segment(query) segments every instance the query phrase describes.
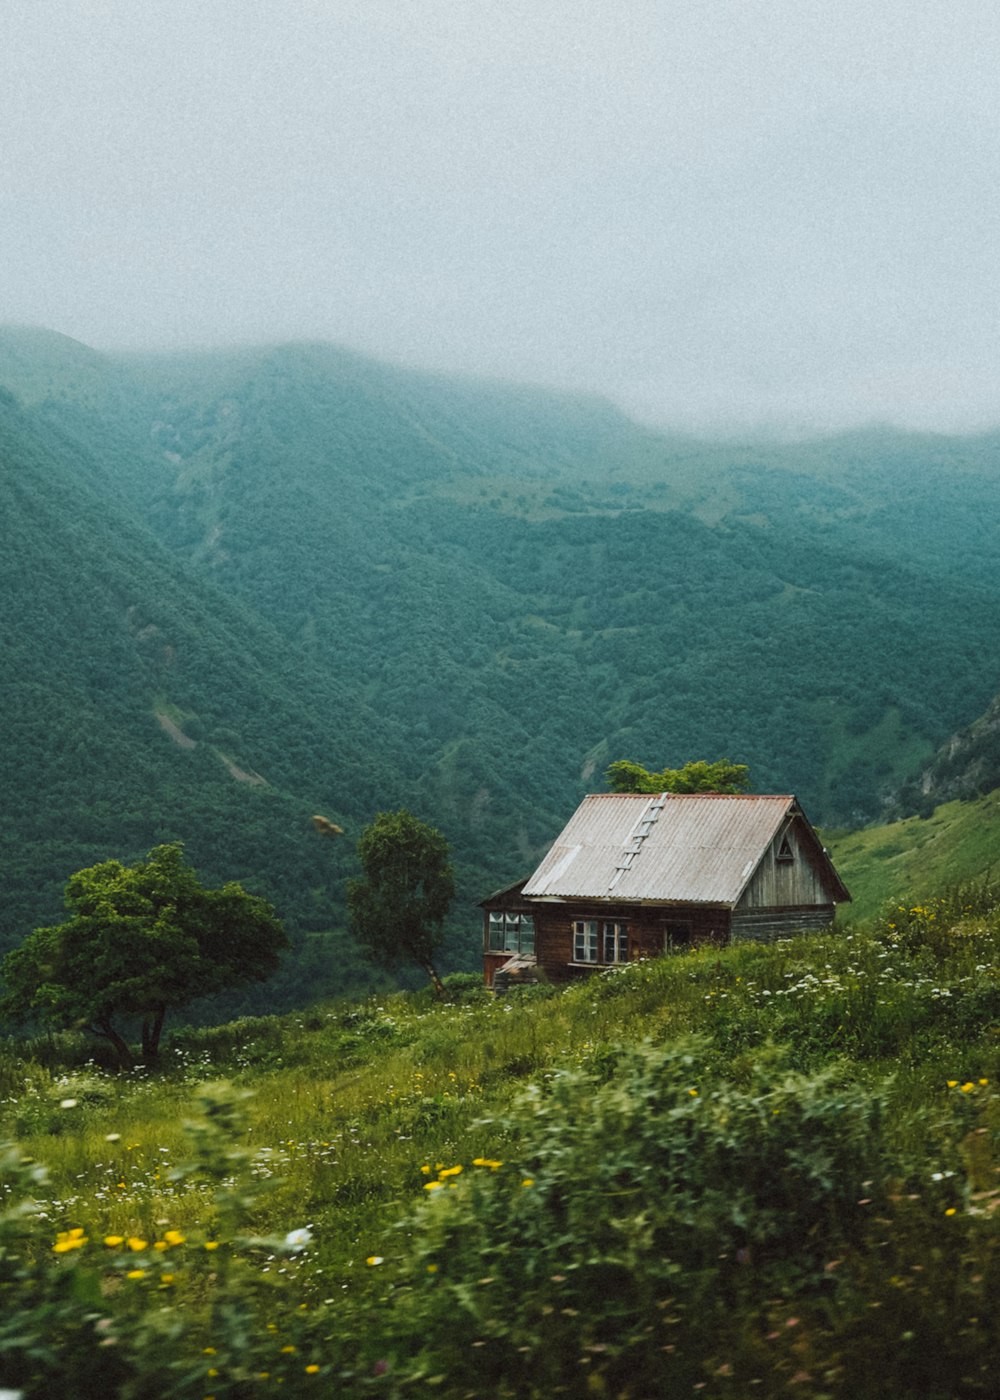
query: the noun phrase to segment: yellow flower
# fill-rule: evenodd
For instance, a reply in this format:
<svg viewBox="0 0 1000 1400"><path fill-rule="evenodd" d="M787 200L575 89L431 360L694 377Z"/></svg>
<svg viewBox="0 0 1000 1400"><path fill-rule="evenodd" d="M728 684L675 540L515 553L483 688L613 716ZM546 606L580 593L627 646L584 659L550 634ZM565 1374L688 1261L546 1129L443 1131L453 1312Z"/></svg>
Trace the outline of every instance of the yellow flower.
<svg viewBox="0 0 1000 1400"><path fill-rule="evenodd" d="M980 1078L978 1082L980 1086L988 1086L989 1082L988 1078Z"/></svg>
<svg viewBox="0 0 1000 1400"><path fill-rule="evenodd" d="M186 1236L181 1232L177 1230L169 1230L164 1233L164 1239L169 1246L176 1246L185 1242Z"/></svg>
<svg viewBox="0 0 1000 1400"><path fill-rule="evenodd" d="M973 1083L970 1081L965 1083L961 1087L961 1092L966 1093L971 1092L975 1087Z"/></svg>
<svg viewBox="0 0 1000 1400"><path fill-rule="evenodd" d="M89 1238L80 1227L75 1227L69 1231L59 1232L57 1236L57 1241L53 1246L54 1252L62 1253L81 1248L87 1243Z"/></svg>
<svg viewBox="0 0 1000 1400"><path fill-rule="evenodd" d="M144 1271L141 1269L135 1269L127 1272L126 1277L130 1279L140 1279L144 1277Z"/></svg>
<svg viewBox="0 0 1000 1400"><path fill-rule="evenodd" d="M167 1250L168 1246L166 1240L155 1240L153 1247L155 1251L162 1252Z"/></svg>
<svg viewBox="0 0 1000 1400"><path fill-rule="evenodd" d="M287 1345L281 1348L282 1354L290 1354L296 1352L296 1347L293 1345Z"/></svg>
<svg viewBox="0 0 1000 1400"><path fill-rule="evenodd" d="M534 1179L529 1177L522 1180L522 1187L526 1188L534 1185Z"/></svg>
<svg viewBox="0 0 1000 1400"><path fill-rule="evenodd" d="M432 1263L427 1266L427 1273L437 1273L439 1265Z"/></svg>
<svg viewBox="0 0 1000 1400"><path fill-rule="evenodd" d="M211 1251L216 1250L219 1246L219 1241L211 1240L205 1242L204 1247L206 1250Z"/></svg>
<svg viewBox="0 0 1000 1400"><path fill-rule="evenodd" d="M175 1280L175 1275L171 1273L164 1273L160 1275L162 1284L172 1284Z"/></svg>
<svg viewBox="0 0 1000 1400"><path fill-rule="evenodd" d="M380 1265L383 1261L383 1257L381 1256L372 1255L367 1257L366 1262L369 1266L375 1266Z"/></svg>
<svg viewBox="0 0 1000 1400"><path fill-rule="evenodd" d="M427 1191L433 1191L441 1188L443 1184L441 1181L436 1180L424 1184L424 1189Z"/></svg>
<svg viewBox="0 0 1000 1400"><path fill-rule="evenodd" d="M144 1250L148 1247L147 1241L138 1237L133 1236L128 1238L127 1243L129 1249L134 1252L140 1252Z"/></svg>
<svg viewBox="0 0 1000 1400"><path fill-rule="evenodd" d="M215 1347L207 1347L203 1348L203 1355L213 1355L217 1354Z"/></svg>
<svg viewBox="0 0 1000 1400"><path fill-rule="evenodd" d="M497 1159L488 1159L480 1157L473 1159L474 1166L486 1167L494 1171L498 1169L502 1166L502 1161Z"/></svg>
<svg viewBox="0 0 1000 1400"><path fill-rule="evenodd" d="M695 1087L688 1090L688 1095L694 1097L698 1096L698 1091Z"/></svg>
<svg viewBox="0 0 1000 1400"><path fill-rule="evenodd" d="M952 1207L953 1208L947 1208L945 1212L946 1216L952 1216L956 1214L956 1208Z"/></svg>
<svg viewBox="0 0 1000 1400"><path fill-rule="evenodd" d="M441 1178L445 1178L460 1174L463 1170L463 1166L461 1164L441 1170L439 1174Z"/></svg>
<svg viewBox="0 0 1000 1400"><path fill-rule="evenodd" d="M124 1243L124 1237L117 1235L109 1235L104 1238L104 1244L109 1247L115 1248Z"/></svg>
<svg viewBox="0 0 1000 1400"><path fill-rule="evenodd" d="M308 1374L318 1374L321 1368L318 1364L310 1364L305 1367L305 1372Z"/></svg>

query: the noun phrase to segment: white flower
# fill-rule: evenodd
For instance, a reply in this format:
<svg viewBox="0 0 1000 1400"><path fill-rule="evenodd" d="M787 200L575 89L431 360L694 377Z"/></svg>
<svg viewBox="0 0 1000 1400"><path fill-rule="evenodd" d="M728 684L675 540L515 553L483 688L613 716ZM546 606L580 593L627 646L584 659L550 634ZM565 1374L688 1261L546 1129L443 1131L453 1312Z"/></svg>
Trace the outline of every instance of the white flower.
<svg viewBox="0 0 1000 1400"><path fill-rule="evenodd" d="M60 1107L64 1109L72 1109L78 1105L78 1100L75 1098L65 1098L60 1103ZM0 1400L2 1400L3 1392L0 1392Z"/></svg>
<svg viewBox="0 0 1000 1400"><path fill-rule="evenodd" d="M305 1249L312 1240L312 1233L307 1227L291 1230L286 1236L283 1243L285 1248L293 1252Z"/></svg>

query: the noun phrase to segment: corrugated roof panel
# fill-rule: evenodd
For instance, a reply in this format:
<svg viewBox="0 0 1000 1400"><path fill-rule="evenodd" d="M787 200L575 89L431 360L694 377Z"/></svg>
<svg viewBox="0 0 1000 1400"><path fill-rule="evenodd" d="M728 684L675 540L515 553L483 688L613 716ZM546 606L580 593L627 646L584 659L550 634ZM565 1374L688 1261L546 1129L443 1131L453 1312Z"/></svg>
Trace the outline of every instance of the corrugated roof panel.
<svg viewBox="0 0 1000 1400"><path fill-rule="evenodd" d="M535 897L603 899L733 905L795 801L794 797L706 794L651 796L643 794L602 794L587 796L525 886L524 895ZM638 844L638 849L625 870L623 856Z"/></svg>

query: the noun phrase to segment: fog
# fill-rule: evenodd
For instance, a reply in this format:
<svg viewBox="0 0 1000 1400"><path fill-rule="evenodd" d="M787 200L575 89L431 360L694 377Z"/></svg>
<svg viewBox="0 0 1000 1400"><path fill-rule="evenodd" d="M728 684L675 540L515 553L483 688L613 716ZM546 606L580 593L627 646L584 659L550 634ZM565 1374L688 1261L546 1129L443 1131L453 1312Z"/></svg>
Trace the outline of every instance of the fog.
<svg viewBox="0 0 1000 1400"><path fill-rule="evenodd" d="M949 5L896 0L405 0L5 0L0 58L0 321L42 324L101 348L199 346L296 338L328 339L409 364L601 392L648 420L688 428L830 428L875 419L946 430L1000 423L997 365L1000 280L1000 11L992 0Z"/></svg>

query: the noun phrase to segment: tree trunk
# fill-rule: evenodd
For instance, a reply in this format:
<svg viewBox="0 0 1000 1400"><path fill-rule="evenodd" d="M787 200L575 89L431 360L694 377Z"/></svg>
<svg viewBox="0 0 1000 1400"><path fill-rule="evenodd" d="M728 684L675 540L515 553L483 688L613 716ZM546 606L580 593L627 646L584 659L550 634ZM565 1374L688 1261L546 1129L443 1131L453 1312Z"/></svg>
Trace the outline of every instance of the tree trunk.
<svg viewBox="0 0 1000 1400"><path fill-rule="evenodd" d="M142 1029L142 1045L143 1061L147 1067L151 1067L158 1061L159 1045L165 1018L166 1006L160 1003L143 1018Z"/></svg>
<svg viewBox="0 0 1000 1400"><path fill-rule="evenodd" d="M134 1062L132 1054L128 1045L111 1024L110 1020L106 1020L88 1027L91 1032L101 1038L106 1039L112 1044L119 1058L119 1068L130 1068Z"/></svg>
<svg viewBox="0 0 1000 1400"><path fill-rule="evenodd" d="M442 1000L445 991L443 983L435 968L430 962L425 962L423 968L433 985L435 997Z"/></svg>

